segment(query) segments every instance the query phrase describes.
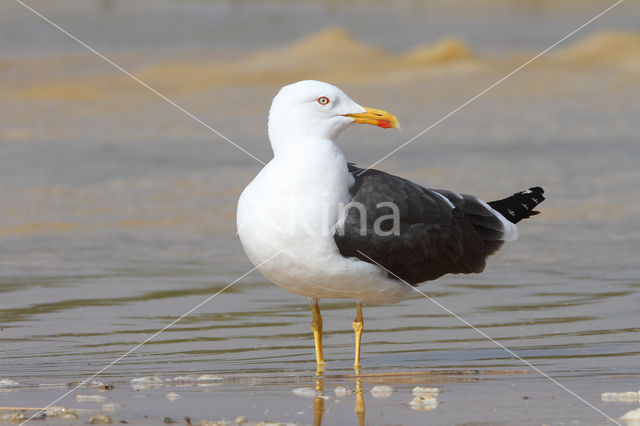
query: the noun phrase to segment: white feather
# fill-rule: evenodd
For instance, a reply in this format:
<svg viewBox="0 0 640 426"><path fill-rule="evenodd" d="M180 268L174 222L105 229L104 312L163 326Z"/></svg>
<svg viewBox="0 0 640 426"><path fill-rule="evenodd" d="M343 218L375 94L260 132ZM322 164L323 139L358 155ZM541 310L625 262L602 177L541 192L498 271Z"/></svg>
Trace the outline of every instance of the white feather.
<svg viewBox="0 0 640 426"><path fill-rule="evenodd" d="M340 208L349 202L350 195L348 190L353 181L348 171L343 153L333 142L334 138L354 121L343 114L363 112L364 108L353 101L338 88L321 82L305 81L283 88L273 101L269 121L269 135L275 156L242 193L238 204L237 217L238 235L249 258L256 266L278 253L274 258L259 267L260 272L271 281L288 291L314 298L351 298L366 302L396 302L413 295L413 290L407 284L388 278L386 272L375 265L352 258L345 258L339 252L333 238L336 225L345 214ZM331 99L330 108L323 107L314 100L324 95Z"/></svg>

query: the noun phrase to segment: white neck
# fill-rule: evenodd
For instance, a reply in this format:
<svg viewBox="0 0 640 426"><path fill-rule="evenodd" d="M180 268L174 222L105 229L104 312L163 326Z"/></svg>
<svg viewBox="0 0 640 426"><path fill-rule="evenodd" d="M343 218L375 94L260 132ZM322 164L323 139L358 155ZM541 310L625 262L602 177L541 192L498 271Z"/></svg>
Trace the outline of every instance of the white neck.
<svg viewBox="0 0 640 426"><path fill-rule="evenodd" d="M269 173L270 177L269 190L277 194L282 205L286 206L287 214L294 212L301 212L301 217L285 220L304 223L317 235L327 235L331 234L330 228L339 221L342 209L349 201L349 189L352 179L348 171L346 159L343 153L331 140L320 138L308 138L294 145L299 149L287 149L276 151L274 158L269 165Z"/></svg>
<svg viewBox="0 0 640 426"><path fill-rule="evenodd" d="M274 152L274 161L281 172L283 178L288 180L287 184L291 188L298 187L302 190L325 191L334 192L341 201L344 197L344 191L348 191L351 177L348 172L347 161L343 153L338 146L328 139L318 138L308 138L296 145L298 149L284 149Z"/></svg>

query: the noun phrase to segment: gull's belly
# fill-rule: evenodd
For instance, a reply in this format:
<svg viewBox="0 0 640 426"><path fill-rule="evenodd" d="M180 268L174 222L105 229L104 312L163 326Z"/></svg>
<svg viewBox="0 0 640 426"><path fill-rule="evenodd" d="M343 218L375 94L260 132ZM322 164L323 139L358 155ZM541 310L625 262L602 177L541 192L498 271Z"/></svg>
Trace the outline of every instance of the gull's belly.
<svg viewBox="0 0 640 426"><path fill-rule="evenodd" d="M272 160L244 190L238 203L237 218L238 234L246 253L251 261L264 276L277 285L291 292L313 298L351 298L365 302L380 302L393 303L413 295L413 289L400 281L389 279L385 271L375 265L352 258L346 258L341 255L333 238L335 227L339 220L343 218L345 207L350 200L349 187L351 180L346 168L346 161L340 152L333 167L303 168L303 174L288 174L280 168L276 160Z"/></svg>
<svg viewBox="0 0 640 426"><path fill-rule="evenodd" d="M411 296L413 291L407 284L387 278L386 274L376 266L353 258L344 258L338 251L332 239L299 240L280 246L274 245L274 241L288 241L287 235L280 239L276 237L268 241L256 237L257 233L251 235L244 234L240 237L249 258L263 275L275 284L288 291L312 298L350 298L365 302L375 302L394 303Z"/></svg>
<svg viewBox="0 0 640 426"><path fill-rule="evenodd" d="M301 294L309 295L310 288L324 288L330 282L332 273L339 264L346 261L340 255L333 239L333 229L338 217L338 211L325 200L313 199L309 197L291 196L285 193L260 193L249 188L242 196L238 208L238 235L249 258L267 278L285 289ZM327 268L328 263L334 267Z"/></svg>
<svg viewBox="0 0 640 426"><path fill-rule="evenodd" d="M258 203L244 192L238 207L238 234L249 259L265 277L282 288L291 292L313 298L350 298L366 302L379 302L392 303L409 297L412 293L411 287L401 282L387 278L386 273L374 265L352 258L346 258L341 255L333 239L333 225L323 226L322 221L290 223L291 215L283 209L286 202L267 208L265 203Z"/></svg>

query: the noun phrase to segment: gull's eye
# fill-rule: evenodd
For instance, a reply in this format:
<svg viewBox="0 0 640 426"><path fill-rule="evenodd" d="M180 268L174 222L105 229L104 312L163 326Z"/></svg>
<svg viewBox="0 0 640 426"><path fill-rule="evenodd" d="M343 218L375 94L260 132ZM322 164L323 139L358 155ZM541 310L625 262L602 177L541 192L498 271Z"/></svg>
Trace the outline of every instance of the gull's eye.
<svg viewBox="0 0 640 426"><path fill-rule="evenodd" d="M322 96L317 99L317 102L321 105L326 105L330 103L330 101L328 97Z"/></svg>

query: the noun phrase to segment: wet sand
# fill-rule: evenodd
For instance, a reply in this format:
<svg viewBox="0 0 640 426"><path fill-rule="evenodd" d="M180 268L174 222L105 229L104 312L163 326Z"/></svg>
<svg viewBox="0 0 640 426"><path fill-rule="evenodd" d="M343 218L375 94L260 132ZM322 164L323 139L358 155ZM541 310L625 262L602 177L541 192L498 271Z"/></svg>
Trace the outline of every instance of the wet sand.
<svg viewBox="0 0 640 426"><path fill-rule="evenodd" d="M235 207L239 194L261 165L16 5L1 4L0 95L0 235L0 381L0 407L43 407L126 351L251 268L235 235ZM630 22L639 7L628 4L518 73L378 166L432 187L443 187L492 199L538 184L548 195L540 215L520 225L521 238L493 257L483 275L446 277L424 286L422 290L613 417L639 407L639 401L602 400L602 393L640 390L638 312L640 216L639 165L640 32ZM253 273L96 378L109 388L85 386L54 405L74 409L78 418L47 417L46 424L80 424L99 414L137 424L212 420L317 424L365 424L606 424L608 420L421 296L398 304L366 306L362 378L352 375L354 303L341 300L324 300L326 376L317 379L306 299L289 294ZM325 79L343 88L360 103L390 110L401 119L401 133L361 127L347 130L339 141L349 160L369 165L606 7L600 1L541 8L505 2L463 12L439 2L429 8L411 3L391 11L376 3L365 12L355 4L311 3L293 7L283 1L238 8L219 2L91 2L82 7L71 0L57 4L33 3L132 72L261 159L271 158L266 136L266 112L273 95L281 85L303 78ZM411 406L415 386L439 388L434 402ZM370 391L381 384L393 387L390 393ZM0 409L0 422L17 411ZM196 380L207 373L221 379ZM422 20L432 26L408 25Z"/></svg>

